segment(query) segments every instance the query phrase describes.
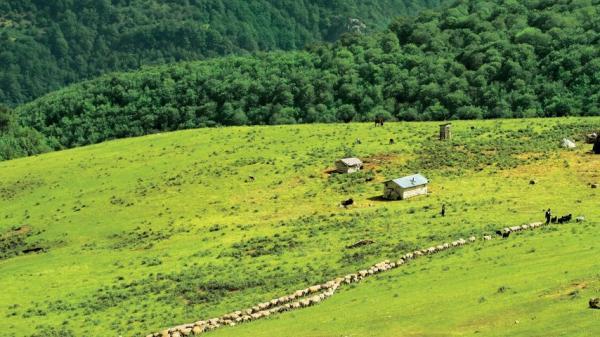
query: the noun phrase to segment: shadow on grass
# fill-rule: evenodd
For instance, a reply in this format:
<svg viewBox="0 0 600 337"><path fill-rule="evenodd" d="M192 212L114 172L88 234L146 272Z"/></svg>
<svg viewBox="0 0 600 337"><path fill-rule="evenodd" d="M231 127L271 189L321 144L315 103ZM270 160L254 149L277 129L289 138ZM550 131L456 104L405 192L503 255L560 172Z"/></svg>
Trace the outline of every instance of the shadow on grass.
<svg viewBox="0 0 600 337"><path fill-rule="evenodd" d="M368 200L376 202L394 202L399 200L392 200L384 198L384 196L382 195L378 196L368 198Z"/></svg>

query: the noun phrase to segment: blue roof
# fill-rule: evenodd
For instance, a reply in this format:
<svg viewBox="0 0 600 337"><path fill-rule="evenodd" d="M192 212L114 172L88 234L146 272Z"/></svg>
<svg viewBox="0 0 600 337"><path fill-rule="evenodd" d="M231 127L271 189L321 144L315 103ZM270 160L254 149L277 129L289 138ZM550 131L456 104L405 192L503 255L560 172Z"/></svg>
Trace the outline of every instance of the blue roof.
<svg viewBox="0 0 600 337"><path fill-rule="evenodd" d="M428 179L423 176L420 174L417 174L413 175L401 178L390 180L399 186L403 188L408 188L427 184L429 183Z"/></svg>

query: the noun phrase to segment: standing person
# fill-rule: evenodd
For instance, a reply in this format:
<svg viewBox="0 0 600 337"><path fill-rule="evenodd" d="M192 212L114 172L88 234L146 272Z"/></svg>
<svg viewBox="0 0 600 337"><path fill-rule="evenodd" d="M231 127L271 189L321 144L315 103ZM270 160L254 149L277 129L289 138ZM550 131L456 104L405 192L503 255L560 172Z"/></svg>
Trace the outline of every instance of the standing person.
<svg viewBox="0 0 600 337"><path fill-rule="evenodd" d="M445 217L446 209L445 204L442 205L441 216L444 217Z"/></svg>
<svg viewBox="0 0 600 337"><path fill-rule="evenodd" d="M547 226L551 221L551 215L552 217L551 209L549 209L545 212L546 224Z"/></svg>

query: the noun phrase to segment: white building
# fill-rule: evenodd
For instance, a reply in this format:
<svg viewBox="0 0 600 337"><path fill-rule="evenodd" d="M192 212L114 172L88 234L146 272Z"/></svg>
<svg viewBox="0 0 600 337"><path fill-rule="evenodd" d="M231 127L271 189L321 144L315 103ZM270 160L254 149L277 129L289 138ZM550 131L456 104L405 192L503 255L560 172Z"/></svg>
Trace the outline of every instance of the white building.
<svg viewBox="0 0 600 337"><path fill-rule="evenodd" d="M339 160L335 162L336 167L336 171L339 173L353 173L361 170L363 166L363 162L360 159L356 158L345 158Z"/></svg>
<svg viewBox="0 0 600 337"><path fill-rule="evenodd" d="M421 195L426 195L428 192L428 179L419 174L418 174L391 180L384 182L384 198L390 200L402 200Z"/></svg>

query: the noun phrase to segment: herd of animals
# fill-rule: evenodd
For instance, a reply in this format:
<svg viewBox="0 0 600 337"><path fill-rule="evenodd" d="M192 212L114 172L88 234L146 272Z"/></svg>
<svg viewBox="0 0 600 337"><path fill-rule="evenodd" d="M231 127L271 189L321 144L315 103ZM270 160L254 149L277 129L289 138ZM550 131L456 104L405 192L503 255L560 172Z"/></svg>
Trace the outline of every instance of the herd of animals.
<svg viewBox="0 0 600 337"><path fill-rule="evenodd" d="M396 261L387 260L377 263L369 268L334 279L322 284L316 285L270 301L258 304L250 308L235 311L217 318L198 321L194 323L184 324L147 335L147 337L179 337L202 334L226 326L231 326L271 317L274 315L319 304L336 293L338 289L344 285L356 283L371 276L397 268L415 259L436 254L451 249L457 248L474 243L478 241L474 235L466 239L461 238L457 240L409 252L403 255ZM538 222L499 229L496 233L505 238L514 233L538 229L550 225L547 223ZM353 248L374 243L369 240L362 240L346 248ZM600 300L592 299L590 303L590 308L596 308L595 304L600 306ZM492 235L483 235L483 242L493 240ZM583 221L582 217L577 219L578 222Z"/></svg>
<svg viewBox="0 0 600 337"><path fill-rule="evenodd" d="M147 337L178 337L201 334L225 326L233 326L258 319L265 318L278 313L310 306L317 304L334 294L342 284L351 284L371 275L396 268L414 258L432 254L456 247L475 242L476 238L472 235L468 240L460 239L455 241L405 254L396 262L383 261L368 269L318 285L298 291L291 295L260 304L252 308L238 311L223 316L223 317L182 325L149 335ZM573 215L569 214L562 216L549 217L550 210L547 211L545 224L541 222L504 228L496 231L497 235L503 238L508 238L511 233L535 229L551 224L564 224L573 221ZM352 249L375 243L371 240L361 240L345 248ZM350 198L341 202L340 207L347 208L354 204L354 200ZM600 299L590 299L590 308L600 308ZM600 154L600 137L596 136L594 152ZM384 126L384 119L377 119L374 126ZM484 235L483 240L488 241L493 239L491 235ZM585 218L581 216L576 218L576 222L583 222ZM394 144L394 140L390 138L390 144ZM355 143L360 144L361 142L358 138ZM443 213L445 213L445 207L443 207ZM249 178L253 181L254 177Z"/></svg>

